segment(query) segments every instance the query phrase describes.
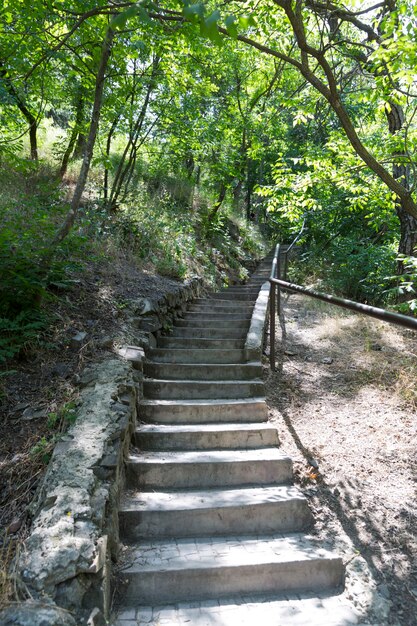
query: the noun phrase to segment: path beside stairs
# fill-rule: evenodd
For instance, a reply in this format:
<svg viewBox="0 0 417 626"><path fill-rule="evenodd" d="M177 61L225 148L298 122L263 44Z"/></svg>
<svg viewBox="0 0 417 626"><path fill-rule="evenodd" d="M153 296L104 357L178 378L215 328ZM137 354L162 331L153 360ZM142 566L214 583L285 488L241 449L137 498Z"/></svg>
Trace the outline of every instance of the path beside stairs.
<svg viewBox="0 0 417 626"><path fill-rule="evenodd" d="M127 465L127 490L123 496L119 513L122 541L126 544L121 605L114 622L115 626L152 625L229 626L234 625L345 626L358 623L355 616L341 599L345 569L339 557L322 549L307 533L313 521L305 498L293 484L292 460L280 452L277 429L268 425L261 362L246 362L244 346L258 292L269 274L270 260L266 259L247 284L230 288L196 301L182 320L177 321L171 335L159 338L157 348L149 350L144 368L144 398L140 406L140 419Z"/></svg>

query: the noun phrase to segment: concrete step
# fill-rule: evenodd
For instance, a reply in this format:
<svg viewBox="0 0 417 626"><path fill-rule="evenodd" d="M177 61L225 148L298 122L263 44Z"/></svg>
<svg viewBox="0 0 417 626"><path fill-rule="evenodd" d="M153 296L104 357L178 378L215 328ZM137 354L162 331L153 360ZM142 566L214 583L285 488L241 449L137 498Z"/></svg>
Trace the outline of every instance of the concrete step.
<svg viewBox="0 0 417 626"><path fill-rule="evenodd" d="M275 447L252 450L221 450L199 451L169 451L132 453L128 458L126 466L126 479L129 488L152 490L225 487L232 486L284 484L292 482L292 463L290 458L283 454Z"/></svg>
<svg viewBox="0 0 417 626"><path fill-rule="evenodd" d="M254 305L257 295L250 292L246 293L240 292L235 293L227 291L220 292L214 292L208 296L211 301L212 299L217 300L221 302L233 300L231 301L242 301L250 303Z"/></svg>
<svg viewBox="0 0 417 626"><path fill-rule="evenodd" d="M217 423L232 423L265 422L268 417L267 407L264 398L250 398L252 399L221 400L141 400L139 404L139 419L150 423L181 424L187 423L192 424Z"/></svg>
<svg viewBox="0 0 417 626"><path fill-rule="evenodd" d="M190 364L194 363L201 364L231 364L244 363L246 359L245 353L243 349L231 349L227 350L219 349L180 349L154 348L146 351L147 358L158 363L181 363Z"/></svg>
<svg viewBox="0 0 417 626"><path fill-rule="evenodd" d="M192 311L185 313L183 320L178 320L176 321L191 322L203 320L206 322L211 321L215 322L222 321L226 322L241 321L249 322L253 314L250 312L246 312L237 313L233 312L214 313L209 310L206 312L203 311L199 312L192 312Z"/></svg>
<svg viewBox="0 0 417 626"><path fill-rule="evenodd" d="M178 379L210 381L211 380L220 380L224 381L231 380L239 380L262 379L262 367L260 363L232 364L188 364L156 363L145 361L143 365L144 374L149 377L157 379L169 379L174 380Z"/></svg>
<svg viewBox="0 0 417 626"><path fill-rule="evenodd" d="M198 298L193 301L193 303L188 310L193 311L200 311L202 306L204 310L210 310L213 312L217 312L225 310L227 312L234 308L238 310L253 310L254 301L245 301L245 300L237 302L233 300L229 299Z"/></svg>
<svg viewBox="0 0 417 626"><path fill-rule="evenodd" d="M199 338L177 337L159 337L157 340L158 347L165 348L187 348L194 349L192 348L200 349L204 348L213 349L219 348L223 350L230 350L243 349L244 345L244 339L219 339Z"/></svg>
<svg viewBox="0 0 417 626"><path fill-rule="evenodd" d="M243 424L226 424L171 425L161 424L141 424L137 429L134 436L135 445L142 450L199 450L222 449L247 449L279 446L278 431L272 426L263 423Z"/></svg>
<svg viewBox="0 0 417 626"><path fill-rule="evenodd" d="M249 284L243 286L235 287L231 287L223 289L218 292L212 292L209 294L210 296L216 293L223 294L227 293L238 294L251 294L256 299L259 289L254 285L249 283Z"/></svg>
<svg viewBox="0 0 417 626"><path fill-rule="evenodd" d="M239 330L247 331L250 323L251 315L244 318L235 316L231 319L224 315L213 319L213 318L202 315L200 317L192 319L189 318L175 321L174 328L193 328L206 329L207 334L212 334L207 332L216 329Z"/></svg>
<svg viewBox="0 0 417 626"><path fill-rule="evenodd" d="M176 603L183 601L219 598L234 594L273 593L306 590L304 591L334 589L342 584L344 575L343 565L341 559L317 547L315 543L300 535L245 536L207 539L181 539L169 542L160 541L144 542L129 555L130 563L123 571L123 577L128 582L124 601L126 605Z"/></svg>
<svg viewBox="0 0 417 626"><path fill-rule="evenodd" d="M145 624L149 626L171 625L194 626L351 626L360 624L364 626L359 613L348 604L342 594L334 595L327 593L305 593L301 595L287 592L286 594L259 594L241 595L222 598L218 601L210 600L178 603L174 606L160 606L155 607L143 606L136 608L125 608L120 611L114 626L135 626Z"/></svg>
<svg viewBox="0 0 417 626"><path fill-rule="evenodd" d="M251 303L248 307L244 301L236 302L230 301L230 305L216 304L220 301L211 300L209 304L198 304L190 305L186 314L191 313L197 313L206 316L207 314L234 315L238 317L247 317L251 318L253 311L253 306Z"/></svg>
<svg viewBox="0 0 417 626"><path fill-rule="evenodd" d="M250 398L256 396L262 396L265 392L263 380L232 381L215 380L211 381L147 379L145 377L143 384L144 396L148 399L224 399Z"/></svg>
<svg viewBox="0 0 417 626"><path fill-rule="evenodd" d="M217 327L203 328L198 328L186 326L187 327L180 327L174 326L169 336L170 337L200 338L215 339L235 339L246 338L248 330L248 324L241 328L232 329L228 327L224 327L223 323L219 323Z"/></svg>
<svg viewBox="0 0 417 626"><path fill-rule="evenodd" d="M132 493L123 499L119 512L121 531L124 541L131 542L153 537L161 538L178 537L203 537L224 535L271 533L306 530L311 524L312 518L306 499L297 488L290 486L268 486L264 487L187 491L149 492Z"/></svg>

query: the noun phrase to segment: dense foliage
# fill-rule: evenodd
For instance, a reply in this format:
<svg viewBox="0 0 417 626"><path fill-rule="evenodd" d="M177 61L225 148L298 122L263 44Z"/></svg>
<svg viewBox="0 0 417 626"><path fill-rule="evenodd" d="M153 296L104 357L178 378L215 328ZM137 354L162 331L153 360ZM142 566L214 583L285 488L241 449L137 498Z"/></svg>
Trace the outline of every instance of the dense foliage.
<svg viewBox="0 0 417 626"><path fill-rule="evenodd" d="M330 288L351 297L376 303L401 300L406 309L414 308L415 250L417 239L416 171L416 113L417 5L413 0L384 0L380 3L273 0L194 3L184 0L128 2L116 0L3 0L0 16L0 265L2 280L0 296L1 340L10 346L10 337L32 336L44 322L39 313L39 303L55 287L65 286L80 260L91 252L92 243L111 236L143 259L152 260L157 270L182 279L191 270L189 258L201 256L209 274L214 263L210 248L225 254L231 247L226 215L256 223L266 238L288 240L306 217L308 228L304 241L303 272L312 272ZM252 238L243 236L247 250ZM240 249L228 260L235 263Z"/></svg>

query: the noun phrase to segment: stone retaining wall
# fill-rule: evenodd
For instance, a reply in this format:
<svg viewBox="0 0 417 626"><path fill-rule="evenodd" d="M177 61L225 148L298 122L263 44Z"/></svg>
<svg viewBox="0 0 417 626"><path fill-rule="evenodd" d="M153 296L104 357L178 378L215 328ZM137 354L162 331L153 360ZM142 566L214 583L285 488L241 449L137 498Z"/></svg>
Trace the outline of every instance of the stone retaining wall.
<svg viewBox="0 0 417 626"><path fill-rule="evenodd" d="M129 447L137 416L137 401L141 396L143 349L135 346L120 346L109 358L86 369L79 381L81 390L75 423L57 444L32 509L34 516L31 532L15 565L17 580L22 596L30 599L0 612L0 624L7 626L72 626L84 624L98 626L105 625L111 603L110 592L111 561L116 560L119 546L118 500L124 484L124 459ZM188 303L200 294L201 283L200 279L193 279L154 300L145 298L129 303L132 315L126 336L135 339L140 346L152 346L156 341L154 333L166 328L186 310Z"/></svg>

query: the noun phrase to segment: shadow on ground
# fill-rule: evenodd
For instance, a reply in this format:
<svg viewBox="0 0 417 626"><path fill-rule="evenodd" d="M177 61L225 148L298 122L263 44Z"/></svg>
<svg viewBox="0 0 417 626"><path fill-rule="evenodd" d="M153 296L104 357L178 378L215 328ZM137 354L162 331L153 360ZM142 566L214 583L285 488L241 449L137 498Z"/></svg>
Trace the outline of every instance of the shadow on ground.
<svg viewBox="0 0 417 626"><path fill-rule="evenodd" d="M415 566L415 540L417 533L417 509L413 496L398 501L383 497L384 489L401 490L401 476L408 485L417 479L414 444L405 435L400 421L394 439L393 457L381 457L378 445L372 453L362 451L363 439L355 439L354 423L350 432L348 415L350 403L354 412L359 399L369 396L369 387L389 389L395 382L398 373L390 370L391 364L408 358L403 347L393 343L393 337L376 325L364 323L361 317L343 317L341 322L316 309L309 310L305 299L295 298L286 307L286 319L282 316L282 341L277 352L277 372L270 374L268 383L271 390L269 402L272 409L276 409L291 437L293 451L295 446L303 462L299 464L298 477L314 508L322 514L318 526L325 527L326 536L337 531L325 522L327 509L335 516L358 552L363 556L377 581L380 594L390 599L392 606L387 623L408 626L417 623L417 570ZM391 419L398 407L390 404L381 391L380 404L362 416L358 429L369 428L368 440L373 437L384 437L384 410ZM320 414L311 414L315 402L321 404ZM355 466L358 461L363 471L357 475ZM326 408L333 412L331 420L326 415ZM335 424L338 436L331 436ZM319 464L320 470L316 473L313 465ZM392 437L391 429L386 436ZM310 480L317 473L317 478Z"/></svg>

